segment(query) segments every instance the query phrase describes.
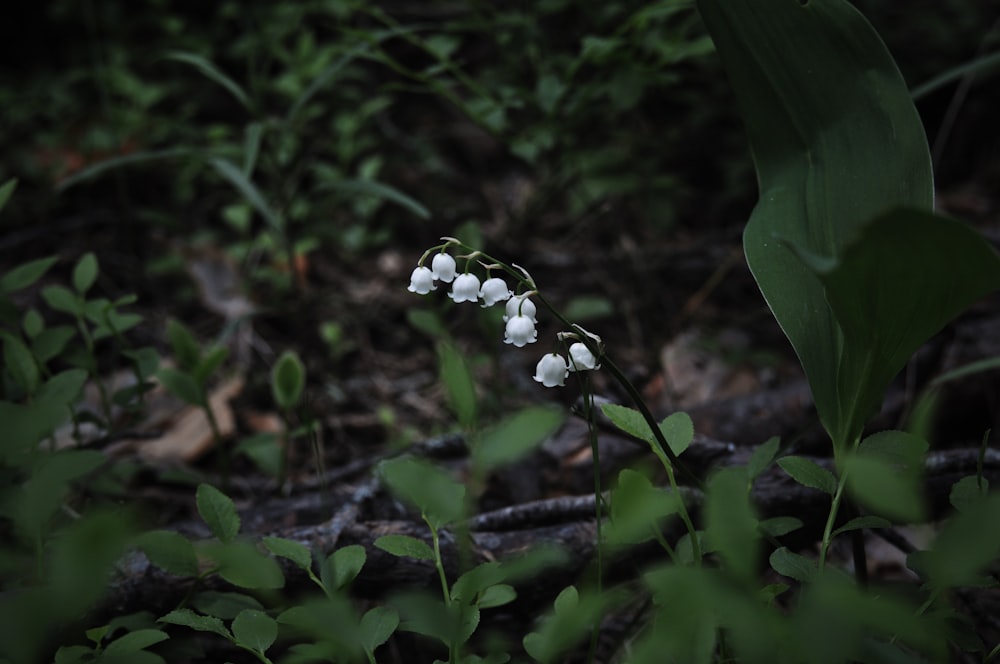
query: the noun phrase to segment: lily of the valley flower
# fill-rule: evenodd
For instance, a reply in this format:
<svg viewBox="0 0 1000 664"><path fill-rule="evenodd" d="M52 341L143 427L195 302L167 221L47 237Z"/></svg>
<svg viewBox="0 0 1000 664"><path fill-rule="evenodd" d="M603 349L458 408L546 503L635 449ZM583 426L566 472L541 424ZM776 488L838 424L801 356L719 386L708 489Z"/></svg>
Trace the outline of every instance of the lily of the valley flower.
<svg viewBox="0 0 1000 664"><path fill-rule="evenodd" d="M526 316L521 315L510 318L506 323L504 343L511 344L517 347L522 347L537 340L537 333L534 320Z"/></svg>
<svg viewBox="0 0 1000 664"><path fill-rule="evenodd" d="M478 295L483 299L483 307L490 307L498 302L508 300L512 294L505 281L502 278L495 277L487 279L484 283Z"/></svg>
<svg viewBox="0 0 1000 664"><path fill-rule="evenodd" d="M537 322L535 315L537 311L536 305L530 300L528 294L523 295L514 295L506 302L506 312L503 318L505 322L516 316L525 316L529 318L534 322Z"/></svg>
<svg viewBox="0 0 1000 664"><path fill-rule="evenodd" d="M569 371L578 371L599 369L600 365L597 359L586 345L581 342L576 342L571 345L569 349L570 360L569 363Z"/></svg>
<svg viewBox="0 0 1000 664"><path fill-rule="evenodd" d="M424 266L419 266L413 270L408 291L423 295L427 294L436 288L434 284L434 277L431 269Z"/></svg>
<svg viewBox="0 0 1000 664"><path fill-rule="evenodd" d="M447 295L456 303L460 303L466 301L475 302L479 299L480 285L480 280L474 275L469 273L465 273L455 277L451 292Z"/></svg>
<svg viewBox="0 0 1000 664"><path fill-rule="evenodd" d="M541 383L546 387L565 386L565 378L568 376L568 367L564 358L560 355L556 353L551 353L543 356L537 365L534 380Z"/></svg>
<svg viewBox="0 0 1000 664"><path fill-rule="evenodd" d="M456 261L450 254L444 253L438 253L433 257L431 269L434 279L447 283L451 282L455 279L456 273Z"/></svg>

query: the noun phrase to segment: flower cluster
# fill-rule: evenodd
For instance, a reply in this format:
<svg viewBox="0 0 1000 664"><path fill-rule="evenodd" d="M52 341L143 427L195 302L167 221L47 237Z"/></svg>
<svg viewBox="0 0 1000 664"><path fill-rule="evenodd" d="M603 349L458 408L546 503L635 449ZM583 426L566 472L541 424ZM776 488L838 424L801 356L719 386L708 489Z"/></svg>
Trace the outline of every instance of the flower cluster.
<svg viewBox="0 0 1000 664"><path fill-rule="evenodd" d="M501 263L478 263L490 273L495 270L501 270L517 278L519 289L526 288L524 292L515 295L502 277L490 276L483 282L474 274L468 271L474 259L486 256L477 251L457 258L466 260L466 270L458 274L456 258L445 251L452 245L465 246L453 238L442 238L446 243L432 248L425 253L412 273L408 291L420 294L427 294L436 289L436 282L452 283L448 296L455 302L481 302L481 307L489 307L502 302L506 302L503 320L505 324L504 342L520 348L537 341L536 320L537 307L530 297L538 295L534 282L525 270L517 266L510 267ZM545 354L537 364L534 380L548 387L563 386L570 372L600 369L600 363L593 349L600 353L601 338L574 325L576 331L559 333L559 340L563 342L574 340L568 347L568 359L557 352ZM431 253L434 253L430 269L423 264Z"/></svg>

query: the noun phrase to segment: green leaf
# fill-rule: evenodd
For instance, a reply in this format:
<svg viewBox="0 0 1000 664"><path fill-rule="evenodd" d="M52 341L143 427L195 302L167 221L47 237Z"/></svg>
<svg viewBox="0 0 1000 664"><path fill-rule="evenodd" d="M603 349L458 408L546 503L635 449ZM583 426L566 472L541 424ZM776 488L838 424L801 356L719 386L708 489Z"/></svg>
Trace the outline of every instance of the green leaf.
<svg viewBox="0 0 1000 664"><path fill-rule="evenodd" d="M167 333L177 365L182 371L189 372L193 371L200 361L201 355L201 348L186 326L176 319L169 319L167 326Z"/></svg>
<svg viewBox="0 0 1000 664"><path fill-rule="evenodd" d="M184 626L200 631L214 633L223 637L228 640L232 640L232 636L221 620L215 617L198 615L189 609L179 609L170 612L159 619L159 622Z"/></svg>
<svg viewBox="0 0 1000 664"><path fill-rule="evenodd" d="M398 626L400 621L398 613L395 609L385 606L377 606L366 612L360 622L359 640L367 653L373 654L376 649L387 641Z"/></svg>
<svg viewBox="0 0 1000 664"><path fill-rule="evenodd" d="M680 456L688 447L693 440L694 432L693 422L688 414L684 412L675 412L663 420L659 425L659 427L674 454Z"/></svg>
<svg viewBox="0 0 1000 664"><path fill-rule="evenodd" d="M794 348L807 375L822 423L834 439L844 445L860 435L859 423L868 413L854 412L850 394L839 377L843 363L855 371L856 340L847 342L819 277L796 257L792 247L816 256L836 258L874 216L903 204L930 211L934 197L929 152L921 123L897 67L874 29L846 0L787 1L783 0L697 0L697 5L732 82L750 140L758 175L760 197L743 235L747 261L765 299ZM923 298L919 288L893 295L911 301ZM882 290L877 280L854 294L865 299L869 290ZM895 238L894 251L900 253L899 237L911 238L909 229Z"/></svg>
<svg viewBox="0 0 1000 664"><path fill-rule="evenodd" d="M771 566L777 573L803 583L809 582L818 572L818 565L816 561L791 551L784 546L772 552L769 561Z"/></svg>
<svg viewBox="0 0 1000 664"><path fill-rule="evenodd" d="M197 154L197 151L189 148L169 148L161 150L141 151L96 162L80 170L60 181L55 190L61 192L80 183L99 176L110 170L130 165L158 161Z"/></svg>
<svg viewBox="0 0 1000 664"><path fill-rule="evenodd" d="M104 656L114 656L135 653L144 649L150 646L168 639L169 635L161 630L153 629L140 629L126 634L108 644L104 651Z"/></svg>
<svg viewBox="0 0 1000 664"><path fill-rule="evenodd" d="M51 256L24 263L10 270L0 278L0 292L12 293L32 285L46 273L59 258L55 256Z"/></svg>
<svg viewBox="0 0 1000 664"><path fill-rule="evenodd" d="M77 333L73 327L67 326L54 326L43 330L32 340L31 349L38 362L43 364L61 354L69 342Z"/></svg>
<svg viewBox="0 0 1000 664"><path fill-rule="evenodd" d="M921 556L921 566L926 570L927 578L935 589L944 589L977 583L979 573L1000 555L1000 528L995 527L1000 521L1000 494L993 494L967 506L963 511L953 515L938 533L931 547Z"/></svg>
<svg viewBox="0 0 1000 664"><path fill-rule="evenodd" d="M465 486L454 479L443 469L425 461L407 457L402 457L382 462L378 468L383 480L393 493L416 507L434 528L438 528L457 521L464 514Z"/></svg>
<svg viewBox="0 0 1000 664"><path fill-rule="evenodd" d="M356 544L342 547L334 551L327 559L326 564L332 571L333 586L337 589L343 589L356 578L365 564L367 556L365 548L361 545Z"/></svg>
<svg viewBox="0 0 1000 664"><path fill-rule="evenodd" d="M634 437L647 442L654 446L658 445L652 431L640 412L632 408L615 404L602 404L601 409L614 425L624 432Z"/></svg>
<svg viewBox="0 0 1000 664"><path fill-rule="evenodd" d="M273 644L277 637L278 627L276 621L265 613L258 610L248 609L241 612L232 622L232 632L236 643L259 653L263 653Z"/></svg>
<svg viewBox="0 0 1000 664"><path fill-rule="evenodd" d="M420 560L434 560L434 553L430 546L422 540L412 537L404 535L385 535L375 539L374 546L398 557L408 557Z"/></svg>
<svg viewBox="0 0 1000 664"><path fill-rule="evenodd" d="M192 66L205 76L228 91L245 109L252 111L254 107L247 94L240 85L205 58L194 53L175 51L165 55L166 59L177 61Z"/></svg>
<svg viewBox="0 0 1000 664"><path fill-rule="evenodd" d="M217 574L230 583L244 589L274 589L284 587L284 578L280 567L274 559L258 550L253 544L243 541L233 541L222 543L209 541L201 544L199 551L215 562Z"/></svg>
<svg viewBox="0 0 1000 664"><path fill-rule="evenodd" d="M846 532L862 529L870 529L887 528L891 526L891 522L884 518L871 515L866 515L853 518L838 528L833 533L833 537Z"/></svg>
<svg viewBox="0 0 1000 664"><path fill-rule="evenodd" d="M506 579L507 571L496 561L482 563L462 574L452 585L450 594L452 599L459 602L472 603L480 593L487 588L497 584Z"/></svg>
<svg viewBox="0 0 1000 664"><path fill-rule="evenodd" d="M836 493L838 483L833 473L811 460L796 456L787 456L778 460L778 465L790 476L796 481L804 486L820 490L832 496Z"/></svg>
<svg viewBox="0 0 1000 664"><path fill-rule="evenodd" d="M758 526L760 531L772 537L780 537L801 528L803 525L802 521L794 517L781 516L770 518L759 522Z"/></svg>
<svg viewBox="0 0 1000 664"><path fill-rule="evenodd" d="M430 211L421 203L403 192L389 185L372 180L360 179L346 179L330 183L329 187L335 190L357 195L366 195L391 202L405 209L421 219L429 219L431 215Z"/></svg>
<svg viewBox="0 0 1000 664"><path fill-rule="evenodd" d="M66 287L58 285L43 287L41 294L46 303L54 310L62 312L74 316L82 316L83 312L83 301L75 294Z"/></svg>
<svg viewBox="0 0 1000 664"><path fill-rule="evenodd" d="M184 536L174 531L160 530L154 530L142 534L135 539L135 545L141 549L153 564L173 574L180 576L196 576L198 572L198 563L192 543Z"/></svg>
<svg viewBox="0 0 1000 664"><path fill-rule="evenodd" d="M625 469L618 474L618 482L611 495L611 520L606 535L609 543L613 545L641 543L652 538L656 528L660 527L660 521L666 517L677 512L679 507L677 498L672 494L654 487L648 478L635 470Z"/></svg>
<svg viewBox="0 0 1000 664"><path fill-rule="evenodd" d="M927 212L901 209L883 214L862 227L857 236L830 266L808 258L804 259L824 285L826 299L841 330L844 344L839 360L838 403L845 429L856 433L879 408L888 385L917 349L970 304L1000 287L1000 256L980 234L961 222Z"/></svg>
<svg viewBox="0 0 1000 664"><path fill-rule="evenodd" d="M0 340L2 338L4 362L8 371L20 387L29 395L33 395L39 386L40 373L34 357L26 344L18 337L0 330Z"/></svg>
<svg viewBox="0 0 1000 664"><path fill-rule="evenodd" d="M847 458L844 464L847 491L858 503L874 514L905 523L921 522L924 513L922 493L918 475L900 472L893 464L880 457L860 454L854 454Z"/></svg>
<svg viewBox="0 0 1000 664"><path fill-rule="evenodd" d="M75 266L72 277L73 284L76 292L82 296L87 293L94 283L98 275L99 268L97 259L93 252L89 252L83 255Z"/></svg>
<svg viewBox="0 0 1000 664"><path fill-rule="evenodd" d="M772 463L779 450L780 444L780 438L776 436L755 448L746 466L748 481L752 482L756 478Z"/></svg>
<svg viewBox="0 0 1000 664"><path fill-rule="evenodd" d="M206 397L203 389L199 387L191 375L181 370L165 367L158 370L155 374L157 378L169 392L189 404L200 407L205 405Z"/></svg>
<svg viewBox="0 0 1000 664"><path fill-rule="evenodd" d="M749 583L756 578L758 558L758 523L749 502L749 497L746 488L745 471L739 468L722 469L710 478L706 490L705 502L706 536L711 548L719 554L725 563L725 569L742 581Z"/></svg>
<svg viewBox="0 0 1000 664"><path fill-rule="evenodd" d="M226 591L208 591L198 592L190 601L191 607L204 614L226 620L232 620L241 612L246 609L264 610L262 604L254 597L245 593Z"/></svg>
<svg viewBox="0 0 1000 664"><path fill-rule="evenodd" d="M240 168L236 166L231 162L222 158L211 158L209 163L221 176L232 184L246 200L264 219L271 229L280 235L284 234L284 220L267 202L259 190Z"/></svg>
<svg viewBox="0 0 1000 664"><path fill-rule="evenodd" d="M527 455L557 430L565 418L561 409L542 406L534 406L525 408L506 418L483 434L473 452L476 460L483 469L487 470L513 462Z"/></svg>
<svg viewBox="0 0 1000 664"><path fill-rule="evenodd" d="M16 178L12 178L0 185L0 210L2 210L5 206L16 188L18 181Z"/></svg>
<svg viewBox="0 0 1000 664"><path fill-rule="evenodd" d="M279 408L286 411L296 407L301 397L305 383L305 369L302 362L294 351L286 350L279 358L271 370L271 388L274 399Z"/></svg>
<svg viewBox="0 0 1000 664"><path fill-rule="evenodd" d="M309 549L304 545L299 542L279 537L268 536L263 539L264 546L274 554L292 561L295 565L302 569L310 569L312 562L312 557Z"/></svg>
<svg viewBox="0 0 1000 664"><path fill-rule="evenodd" d="M248 124L245 130L243 170L244 174L249 178L253 172L256 166L264 130L264 125L259 122L253 122Z"/></svg>
<svg viewBox="0 0 1000 664"><path fill-rule="evenodd" d="M980 502L988 495L990 483L986 477L970 476L961 479L953 485L949 495L949 501L956 510L960 511L964 511L973 505Z"/></svg>
<svg viewBox="0 0 1000 664"><path fill-rule="evenodd" d="M439 371L447 391L450 405L458 420L460 426L467 431L475 428L477 421L477 399L474 381L464 357L452 343L446 342L441 342L437 345L439 361Z"/></svg>
<svg viewBox="0 0 1000 664"><path fill-rule="evenodd" d="M211 346L205 353L191 372L192 377L198 386L206 386L208 379L229 354L229 349L224 346Z"/></svg>
<svg viewBox="0 0 1000 664"><path fill-rule="evenodd" d="M198 486L196 493L196 502L199 513L215 536L224 543L232 541L238 533L240 526L240 520L234 504L231 499L213 486L203 483Z"/></svg>
<svg viewBox="0 0 1000 664"><path fill-rule="evenodd" d="M480 594L476 604L480 609L494 608L508 604L517 598L517 593L515 589L508 584L497 584L484 589Z"/></svg>

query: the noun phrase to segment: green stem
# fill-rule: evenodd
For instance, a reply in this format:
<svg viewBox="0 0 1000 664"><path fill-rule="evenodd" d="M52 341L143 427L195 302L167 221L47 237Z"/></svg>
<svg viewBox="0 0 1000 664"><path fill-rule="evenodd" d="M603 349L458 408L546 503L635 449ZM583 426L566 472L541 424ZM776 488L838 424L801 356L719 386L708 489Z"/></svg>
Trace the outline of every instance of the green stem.
<svg viewBox="0 0 1000 664"><path fill-rule="evenodd" d="M424 519L431 531L435 566L440 582L445 605L450 616L453 602L451 597L446 574L444 568L440 548L440 540L438 530L424 515ZM453 638L448 645L449 649L449 660L450 664L457 664L460 644L456 643Z"/></svg>
<svg viewBox="0 0 1000 664"><path fill-rule="evenodd" d="M819 557L819 570L824 568L829 548L832 542L832 532L843 496L846 483L847 471L840 473L838 480L838 484L831 505L825 525L823 535Z"/></svg>
<svg viewBox="0 0 1000 664"><path fill-rule="evenodd" d="M596 536L596 587L599 595L603 590L603 539L602 526L604 515L601 480L600 457L594 410L593 397L589 376L579 373L583 403L583 411L587 426L593 461L593 475L595 502ZM590 664L595 658L602 617L600 613L595 619L592 628L587 660Z"/></svg>

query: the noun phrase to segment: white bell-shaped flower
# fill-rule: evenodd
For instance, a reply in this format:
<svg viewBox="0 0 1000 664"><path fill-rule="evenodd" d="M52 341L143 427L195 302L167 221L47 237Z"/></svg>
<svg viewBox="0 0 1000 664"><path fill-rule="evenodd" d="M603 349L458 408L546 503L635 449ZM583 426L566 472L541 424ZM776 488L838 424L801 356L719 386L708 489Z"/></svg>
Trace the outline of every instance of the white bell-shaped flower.
<svg viewBox="0 0 1000 664"><path fill-rule="evenodd" d="M507 300L506 307L506 312L503 318L505 322L516 316L525 316L529 318L534 322L537 322L535 315L537 311L536 305L530 300L528 295L514 295Z"/></svg>
<svg viewBox="0 0 1000 664"><path fill-rule="evenodd" d="M505 328L505 335L504 342L508 344L512 344L518 347L522 347L537 340L537 332L535 328L535 322L530 318L526 316L514 316L507 321Z"/></svg>
<svg viewBox="0 0 1000 664"><path fill-rule="evenodd" d="M569 349L569 371L593 370L601 367L597 359L586 345L581 342L576 342L571 345Z"/></svg>
<svg viewBox="0 0 1000 664"><path fill-rule="evenodd" d="M412 271L410 283L407 290L419 294L427 294L436 288L433 283L434 279L431 269L424 266L419 266Z"/></svg>
<svg viewBox="0 0 1000 664"><path fill-rule="evenodd" d="M452 291L448 295L454 302L458 303L467 301L474 302L478 300L480 288L480 281L474 274L464 273L455 277L452 287Z"/></svg>
<svg viewBox="0 0 1000 664"><path fill-rule="evenodd" d="M450 254L444 253L438 253L433 258L431 268L434 279L447 283L452 282L456 276L456 261Z"/></svg>
<svg viewBox="0 0 1000 664"><path fill-rule="evenodd" d="M483 307L490 307L498 302L507 300L511 297L512 293L503 279L498 277L494 277L486 280L482 285L479 295L483 300Z"/></svg>
<svg viewBox="0 0 1000 664"><path fill-rule="evenodd" d="M537 365L534 380L541 383L546 387L565 386L565 378L568 376L568 367L564 358L560 355L556 353L551 353L543 356Z"/></svg>

